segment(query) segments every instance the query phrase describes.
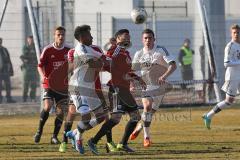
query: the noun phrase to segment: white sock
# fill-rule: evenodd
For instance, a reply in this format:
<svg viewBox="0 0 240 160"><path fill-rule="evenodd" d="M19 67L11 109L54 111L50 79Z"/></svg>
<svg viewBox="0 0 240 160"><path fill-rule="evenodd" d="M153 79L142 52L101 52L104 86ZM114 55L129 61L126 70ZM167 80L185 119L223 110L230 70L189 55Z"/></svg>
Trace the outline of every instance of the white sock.
<svg viewBox="0 0 240 160"><path fill-rule="evenodd" d="M223 109L229 107L231 104L224 101L222 101L218 103L212 110L207 113L207 117L211 119L215 114L219 112Z"/></svg>
<svg viewBox="0 0 240 160"><path fill-rule="evenodd" d="M143 127L144 133L144 139L148 138L146 137L150 138L150 127Z"/></svg>
<svg viewBox="0 0 240 160"><path fill-rule="evenodd" d="M206 117L211 119L215 114L214 109L213 109L209 111L206 116L208 116Z"/></svg>

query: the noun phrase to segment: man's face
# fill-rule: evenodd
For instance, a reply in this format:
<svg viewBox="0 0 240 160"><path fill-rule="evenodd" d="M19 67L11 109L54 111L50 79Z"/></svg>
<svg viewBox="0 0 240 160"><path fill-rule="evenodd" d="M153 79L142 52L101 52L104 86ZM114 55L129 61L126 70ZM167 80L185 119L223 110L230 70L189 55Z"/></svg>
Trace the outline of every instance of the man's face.
<svg viewBox="0 0 240 160"><path fill-rule="evenodd" d="M28 45L34 44L33 43L33 38L29 37L27 39Z"/></svg>
<svg viewBox="0 0 240 160"><path fill-rule="evenodd" d="M148 49L152 49L153 48L155 39L151 33L144 33L142 36L142 42L144 47Z"/></svg>
<svg viewBox="0 0 240 160"><path fill-rule="evenodd" d="M189 48L191 43L190 42L189 40L185 40L184 45L183 43L184 46Z"/></svg>
<svg viewBox="0 0 240 160"><path fill-rule="evenodd" d="M119 35L116 40L117 40L117 44L124 42L130 43L130 37L129 33L124 33L120 35Z"/></svg>
<svg viewBox="0 0 240 160"><path fill-rule="evenodd" d="M63 44L65 40L65 31L63 30L56 30L54 35L55 43L59 44Z"/></svg>
<svg viewBox="0 0 240 160"><path fill-rule="evenodd" d="M239 41L239 29L232 29L231 32L232 40L235 41Z"/></svg>
<svg viewBox="0 0 240 160"><path fill-rule="evenodd" d="M83 44L88 46L92 45L93 38L90 32L88 32L82 36L81 41Z"/></svg>

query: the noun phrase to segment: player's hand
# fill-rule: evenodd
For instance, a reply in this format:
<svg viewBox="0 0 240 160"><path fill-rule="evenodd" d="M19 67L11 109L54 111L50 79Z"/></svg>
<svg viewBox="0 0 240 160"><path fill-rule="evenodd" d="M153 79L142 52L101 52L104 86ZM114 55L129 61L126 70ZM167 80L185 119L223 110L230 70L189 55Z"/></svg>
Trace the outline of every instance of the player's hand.
<svg viewBox="0 0 240 160"><path fill-rule="evenodd" d="M162 77L159 77L158 81L159 85L162 85L166 83L166 78L161 76Z"/></svg>

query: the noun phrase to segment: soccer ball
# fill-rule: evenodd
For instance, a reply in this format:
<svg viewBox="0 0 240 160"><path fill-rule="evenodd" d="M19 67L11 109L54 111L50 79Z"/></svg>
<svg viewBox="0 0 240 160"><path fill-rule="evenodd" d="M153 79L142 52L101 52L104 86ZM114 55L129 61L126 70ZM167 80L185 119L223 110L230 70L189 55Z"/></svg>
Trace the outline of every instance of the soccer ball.
<svg viewBox="0 0 240 160"><path fill-rule="evenodd" d="M136 8L132 10L131 13L131 17L132 21L136 24L140 24L144 23L147 19L147 13L145 9L143 8Z"/></svg>

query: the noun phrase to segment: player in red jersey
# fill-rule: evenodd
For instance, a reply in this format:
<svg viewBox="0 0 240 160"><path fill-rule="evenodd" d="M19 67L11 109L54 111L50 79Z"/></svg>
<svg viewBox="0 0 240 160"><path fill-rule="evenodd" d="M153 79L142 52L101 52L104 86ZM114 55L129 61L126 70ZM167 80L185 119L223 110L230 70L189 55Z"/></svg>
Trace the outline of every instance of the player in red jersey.
<svg viewBox="0 0 240 160"><path fill-rule="evenodd" d="M94 154L98 154L96 145L101 138L108 132L111 132L111 129L119 123L122 116L126 111L130 115L130 119L126 126L124 134L120 143L116 146L117 150L122 150L128 152L134 152L134 150L128 147L127 143L130 135L136 126L141 117L138 111L138 107L134 98L130 92L130 81L134 79L139 80L144 87L145 85L143 81L137 76L131 72L131 59L129 53L126 48L130 43L130 37L128 29L121 29L114 35L117 41L117 45L112 46L107 53L107 56L112 59L110 67L110 71L112 78L109 83L110 89L109 87L109 92L113 95L117 92L117 96L118 101L112 99L112 103L113 109L110 119L104 123L98 133L92 138L88 141L88 145L90 149ZM116 98L114 95L113 97L114 99Z"/></svg>
<svg viewBox="0 0 240 160"><path fill-rule="evenodd" d="M61 26L55 28L54 33L54 43L50 44L43 49L41 56L40 61L38 65L38 69L42 82L42 86L44 90L43 97L43 102L44 106L41 112L40 117L39 126L34 138L35 143L39 143L40 141L44 126L49 116L49 112L53 105L55 100L56 106L56 115L54 131L51 140L51 144L58 144L60 143L57 137L61 127L63 119L64 114L63 113L63 105L66 105L68 98L68 92L67 75L68 71L67 58L67 54L70 49L70 47L64 44L65 38L65 28Z"/></svg>

